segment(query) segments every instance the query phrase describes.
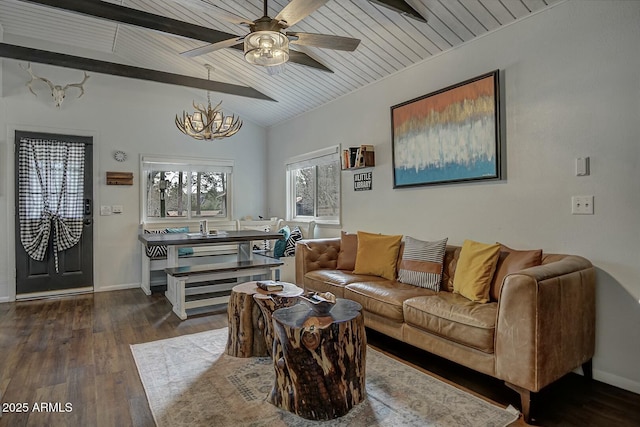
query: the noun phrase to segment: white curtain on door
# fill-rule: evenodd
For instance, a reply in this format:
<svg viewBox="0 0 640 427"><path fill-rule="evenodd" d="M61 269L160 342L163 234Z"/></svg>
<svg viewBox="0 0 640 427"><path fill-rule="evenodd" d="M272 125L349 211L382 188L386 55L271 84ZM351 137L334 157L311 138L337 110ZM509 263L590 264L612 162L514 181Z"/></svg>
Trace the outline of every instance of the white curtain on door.
<svg viewBox="0 0 640 427"><path fill-rule="evenodd" d="M50 236L53 236L53 250L56 272L58 272L58 253L72 247L78 243L82 234L83 220L84 170L84 144L40 139L22 138L20 142L19 163L19 214L21 241L28 255L34 260L43 261L47 252Z"/></svg>

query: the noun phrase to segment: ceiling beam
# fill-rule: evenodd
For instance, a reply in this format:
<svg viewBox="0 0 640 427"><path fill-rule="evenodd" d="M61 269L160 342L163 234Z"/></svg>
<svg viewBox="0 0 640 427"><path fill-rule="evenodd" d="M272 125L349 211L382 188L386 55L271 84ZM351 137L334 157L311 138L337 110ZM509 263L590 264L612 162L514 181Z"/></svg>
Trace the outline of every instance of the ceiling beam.
<svg viewBox="0 0 640 427"><path fill-rule="evenodd" d="M21 1L55 8L84 15L162 32L211 43L215 43L237 37L236 35L162 16L149 13L139 10L97 0L21 0Z"/></svg>
<svg viewBox="0 0 640 427"><path fill-rule="evenodd" d="M369 2L385 7L403 15L417 20L422 22L427 23L427 18L422 16L422 15L404 0L369 0Z"/></svg>
<svg viewBox="0 0 640 427"><path fill-rule="evenodd" d="M0 43L0 58L7 58L76 69L117 76L195 88L268 101L275 101L274 99L250 87L208 80L182 75L115 63L53 52L41 50L4 43Z"/></svg>
<svg viewBox="0 0 640 427"><path fill-rule="evenodd" d="M155 14L98 0L19 0L24 2L58 9L97 18L180 36L213 44L231 39L237 39L238 35L228 33ZM303 52L297 51L290 60L298 64L326 72L333 73L330 69ZM243 44L236 47L243 51Z"/></svg>

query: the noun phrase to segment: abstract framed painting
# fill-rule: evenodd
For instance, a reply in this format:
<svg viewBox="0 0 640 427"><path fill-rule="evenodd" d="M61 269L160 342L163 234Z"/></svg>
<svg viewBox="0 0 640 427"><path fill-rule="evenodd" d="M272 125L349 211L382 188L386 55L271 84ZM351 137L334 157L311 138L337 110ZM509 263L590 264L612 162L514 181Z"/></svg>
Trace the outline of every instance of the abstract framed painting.
<svg viewBox="0 0 640 427"><path fill-rule="evenodd" d="M500 153L501 155L499 88L499 69L488 73L391 107L394 188L501 179Z"/></svg>

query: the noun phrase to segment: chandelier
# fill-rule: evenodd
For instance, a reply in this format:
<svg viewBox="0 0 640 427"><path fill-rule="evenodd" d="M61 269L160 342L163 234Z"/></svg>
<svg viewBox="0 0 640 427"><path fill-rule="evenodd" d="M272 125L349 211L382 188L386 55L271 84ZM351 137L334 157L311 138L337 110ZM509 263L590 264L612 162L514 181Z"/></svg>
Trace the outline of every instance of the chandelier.
<svg viewBox="0 0 640 427"><path fill-rule="evenodd" d="M178 129L185 134L197 140L205 140L220 139L232 136L238 132L242 126L242 120L234 115L229 116L225 116L220 108L222 100L212 109L210 98L210 93L207 89L207 108L205 109L203 105L196 105L195 100L192 105L196 111L190 116L184 110L181 118L176 114L175 122ZM210 81L211 65L207 64L204 66L208 69L207 79Z"/></svg>

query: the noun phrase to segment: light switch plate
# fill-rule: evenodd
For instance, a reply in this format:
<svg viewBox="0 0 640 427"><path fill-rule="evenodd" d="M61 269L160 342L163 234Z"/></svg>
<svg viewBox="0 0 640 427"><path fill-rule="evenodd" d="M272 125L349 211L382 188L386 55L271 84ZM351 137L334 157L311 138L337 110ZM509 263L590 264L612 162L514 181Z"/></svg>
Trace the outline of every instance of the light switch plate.
<svg viewBox="0 0 640 427"><path fill-rule="evenodd" d="M583 157L581 158L576 158L576 176L586 176L590 175L590 161L589 157Z"/></svg>
<svg viewBox="0 0 640 427"><path fill-rule="evenodd" d="M103 216L112 215L112 207L108 205L102 205L100 208L100 215Z"/></svg>

